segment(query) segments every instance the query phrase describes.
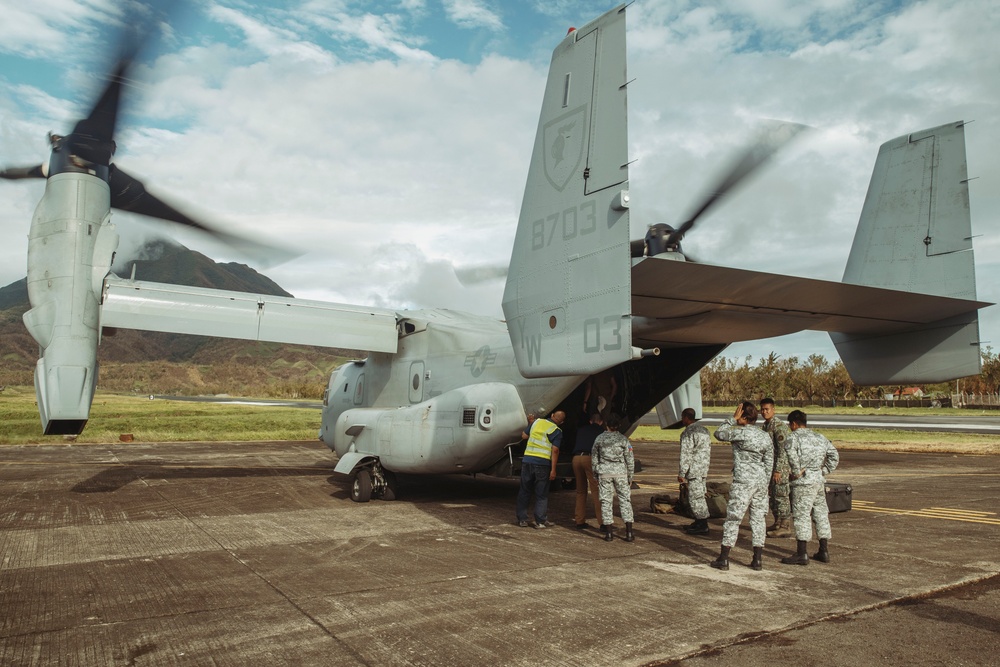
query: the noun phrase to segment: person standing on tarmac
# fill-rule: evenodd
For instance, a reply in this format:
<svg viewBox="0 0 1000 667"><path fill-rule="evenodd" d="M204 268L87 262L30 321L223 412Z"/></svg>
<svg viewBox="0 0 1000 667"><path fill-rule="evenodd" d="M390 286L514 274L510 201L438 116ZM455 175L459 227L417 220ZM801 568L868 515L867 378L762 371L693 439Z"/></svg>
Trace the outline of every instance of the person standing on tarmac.
<svg viewBox="0 0 1000 667"><path fill-rule="evenodd" d="M516 504L516 517L520 528L529 526L527 512L530 497L533 491L535 498L534 516L536 529L543 529L555 524L547 520L548 493L551 480L555 480L560 446L562 441L562 431L559 426L565 421L565 411L557 410L550 415L549 419L537 418L526 431L527 441L521 467L520 487Z"/></svg>
<svg viewBox="0 0 1000 667"><path fill-rule="evenodd" d="M704 535L709 533L709 512L706 500L706 483L710 462L711 438L706 428L696 423L697 419L695 410L689 407L682 410L681 421L685 428L680 437L680 457L678 482L687 485L689 502L695 521L684 528L686 533L694 535Z"/></svg>
<svg viewBox="0 0 1000 667"><path fill-rule="evenodd" d="M606 426L608 430L597 437L594 444L591 457L594 472L599 484L599 495L601 503L601 522L606 541L613 541L613 525L614 521L613 506L614 495L617 494L620 511L626 530L624 539L628 542L634 541L633 522L634 517L630 497L630 488L634 474L634 458L631 444L626 436L618 432L622 418L613 412L607 419Z"/></svg>
<svg viewBox="0 0 1000 667"><path fill-rule="evenodd" d="M790 478L793 519L798 552L780 560L785 564L808 565L807 544L811 536L814 522L819 542L819 550L812 559L829 564L828 542L832 535L825 492L825 477L835 470L839 462L839 454L831 442L824 436L808 428L806 413L795 409L787 416L792 433L787 446L788 457L791 471Z"/></svg>
<svg viewBox="0 0 1000 667"><path fill-rule="evenodd" d="M711 567L723 570L729 570L728 558L731 548L736 544L740 524L749 507L752 538L753 556L750 567L755 570L763 570L762 555L766 534L767 495L768 480L773 467L773 445L771 437L754 425L757 419L757 409L753 402L745 401L735 409L734 417L726 420L715 432L717 440L731 442L733 450L733 476L719 557L710 563Z"/></svg>
<svg viewBox="0 0 1000 667"><path fill-rule="evenodd" d="M573 452L572 467L574 472L576 488L576 500L574 517L576 528L582 530L590 527L586 522L587 493L589 488L593 500L596 520L600 523L601 519L601 510L598 485L592 466L592 450L596 438L605 431L603 419L599 412L595 412L590 418L589 422L578 428Z"/></svg>
<svg viewBox="0 0 1000 667"><path fill-rule="evenodd" d="M786 449L786 444L791 432L787 424L775 417L775 401L768 396L760 401L760 415L764 420L762 427L772 438L774 450L774 464L768 489L771 511L774 517L774 524L767 529L767 536L778 538L792 536L790 521L792 513L789 497L789 467Z"/></svg>

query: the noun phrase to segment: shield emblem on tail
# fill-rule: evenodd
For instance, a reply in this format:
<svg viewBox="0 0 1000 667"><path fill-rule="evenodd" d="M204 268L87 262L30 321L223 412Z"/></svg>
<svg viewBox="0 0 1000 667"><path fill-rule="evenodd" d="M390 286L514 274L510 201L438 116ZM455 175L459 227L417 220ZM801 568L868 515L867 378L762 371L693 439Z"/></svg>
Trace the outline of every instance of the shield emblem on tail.
<svg viewBox="0 0 1000 667"><path fill-rule="evenodd" d="M587 130L586 123L586 104L549 121L543 129L545 175L550 184L558 191L562 191L568 183L581 164L583 155L584 137Z"/></svg>

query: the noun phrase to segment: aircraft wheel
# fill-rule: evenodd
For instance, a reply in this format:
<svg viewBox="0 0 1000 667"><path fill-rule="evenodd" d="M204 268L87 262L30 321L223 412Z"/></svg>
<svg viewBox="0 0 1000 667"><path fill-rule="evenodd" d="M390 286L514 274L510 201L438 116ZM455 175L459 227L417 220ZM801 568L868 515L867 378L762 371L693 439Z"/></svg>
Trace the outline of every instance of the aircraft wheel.
<svg viewBox="0 0 1000 667"><path fill-rule="evenodd" d="M351 489L351 499L356 502L362 503L370 501L372 490L372 483L370 471L366 469L361 469L354 474Z"/></svg>
<svg viewBox="0 0 1000 667"><path fill-rule="evenodd" d="M384 470L383 473L385 481L385 490L384 488L382 499L388 501L395 500L398 494L398 483L396 475L392 471Z"/></svg>

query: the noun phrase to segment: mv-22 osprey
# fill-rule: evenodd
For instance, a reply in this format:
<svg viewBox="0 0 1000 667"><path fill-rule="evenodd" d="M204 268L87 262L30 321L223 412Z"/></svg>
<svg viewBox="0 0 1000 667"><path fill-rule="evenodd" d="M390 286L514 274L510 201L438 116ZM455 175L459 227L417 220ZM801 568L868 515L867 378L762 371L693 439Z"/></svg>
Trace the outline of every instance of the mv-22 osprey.
<svg viewBox="0 0 1000 667"><path fill-rule="evenodd" d="M46 434L79 433L86 423L97 379L96 351L102 328L116 327L368 350L369 356L336 369L325 392L319 436L339 457L335 470L352 476L354 501L393 495L395 473L511 473L527 414L565 408L572 430L589 376L612 371L619 385L612 406L630 425L656 406L663 427L672 424L686 405L700 406L699 369L733 342L776 336L808 329L828 331L854 381L860 385L935 382L979 373L978 309L988 305L976 300L963 123L957 122L897 138L881 146L842 284L685 261L679 239L718 196L764 160L781 141L750 150L685 224L652 228L645 242L630 241L624 5L565 35L552 57L502 303L505 321L440 309L402 311L149 283L108 274L119 237L108 220L111 206L203 227L146 192L139 181L110 163L120 83L131 59L124 59L94 109L67 137L56 138L49 166L5 171L8 177L40 176L49 179L30 228L27 284L32 307L23 319L42 350L34 378L42 424Z"/></svg>

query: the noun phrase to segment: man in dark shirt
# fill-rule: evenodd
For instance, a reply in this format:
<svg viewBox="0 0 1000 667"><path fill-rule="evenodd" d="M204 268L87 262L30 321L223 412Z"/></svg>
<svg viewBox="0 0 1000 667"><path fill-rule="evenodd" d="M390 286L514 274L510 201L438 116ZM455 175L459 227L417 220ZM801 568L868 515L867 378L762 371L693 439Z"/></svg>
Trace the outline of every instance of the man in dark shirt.
<svg viewBox="0 0 1000 667"><path fill-rule="evenodd" d="M572 466L576 481L576 491L575 522L577 529L583 530L589 527L586 521L586 506L588 486L593 499L595 516L600 524L600 504L597 481L593 471L591 460L591 453L595 439L605 430L602 415L596 411L590 418L589 423L583 425L578 428L576 436L576 442L572 455Z"/></svg>

